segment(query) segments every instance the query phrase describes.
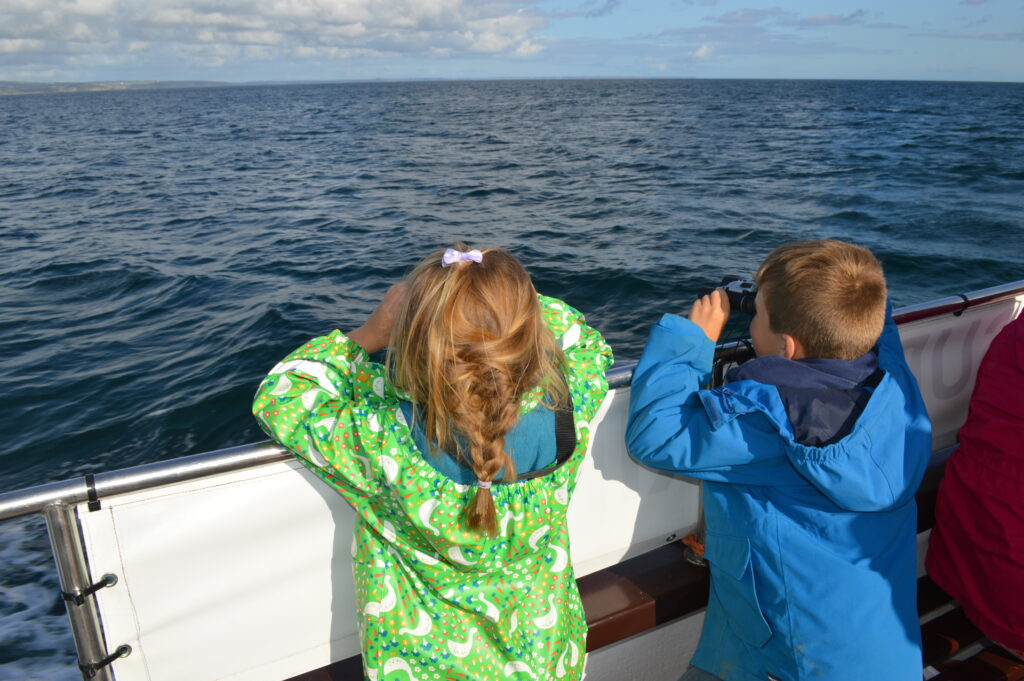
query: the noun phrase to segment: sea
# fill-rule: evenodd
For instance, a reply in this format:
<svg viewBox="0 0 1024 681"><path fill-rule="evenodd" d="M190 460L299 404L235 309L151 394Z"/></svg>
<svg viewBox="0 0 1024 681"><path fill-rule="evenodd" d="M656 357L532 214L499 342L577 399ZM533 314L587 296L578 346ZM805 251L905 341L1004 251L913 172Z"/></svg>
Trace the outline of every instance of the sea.
<svg viewBox="0 0 1024 681"><path fill-rule="evenodd" d="M481 82L387 82L90 92L0 97L0 492L265 439L248 411L255 388L268 368L308 337L360 325L387 289L429 251L457 242L507 248L526 265L540 291L569 301L606 335L620 362L638 359L649 327L665 312L685 313L699 290L730 274L749 276L771 248L794 239L840 238L869 247L882 260L896 306L1024 279L1024 83L746 80L530 80ZM0 680L72 681L80 677L44 527L38 516L0 522Z"/></svg>

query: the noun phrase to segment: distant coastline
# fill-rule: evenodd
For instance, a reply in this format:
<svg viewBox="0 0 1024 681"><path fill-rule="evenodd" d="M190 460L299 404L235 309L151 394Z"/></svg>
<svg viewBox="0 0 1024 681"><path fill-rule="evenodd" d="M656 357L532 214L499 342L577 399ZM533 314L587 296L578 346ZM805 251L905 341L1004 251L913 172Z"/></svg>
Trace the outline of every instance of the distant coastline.
<svg viewBox="0 0 1024 681"><path fill-rule="evenodd" d="M398 79L369 79L347 80L264 81L231 82L225 81L106 81L84 82L36 82L0 81L0 95L20 95L138 90L156 90L198 88L259 87L270 86L331 84L361 82L430 82L447 80L435 78L422 78L405 81Z"/></svg>
<svg viewBox="0 0 1024 681"><path fill-rule="evenodd" d="M322 84L354 81L268 81L246 82L208 81L106 81L84 82L36 82L0 81L0 95L20 95L113 91L181 89L190 88L212 88L289 85ZM365 82L383 82L379 80Z"/></svg>
<svg viewBox="0 0 1024 681"><path fill-rule="evenodd" d="M0 81L0 95L19 95L87 92L138 90L187 88L218 87L230 86L235 84L224 82L198 81L123 81L99 82L65 83L25 82Z"/></svg>
<svg viewBox="0 0 1024 681"><path fill-rule="evenodd" d="M1024 81L960 81L931 80L823 79L753 78L630 78L611 76L582 77L508 78L460 79L430 77L426 78L370 78L366 79L259 81L236 82L220 81L121 81L65 82L58 83L38 82L0 81L0 95L20 95L138 90L156 90L198 88L220 88L307 85L322 85L348 83L406 83L429 82L491 82L532 80L537 81L643 81L682 80L697 81L749 81L754 82L771 81L838 82L908 82L1003 84L1020 84Z"/></svg>

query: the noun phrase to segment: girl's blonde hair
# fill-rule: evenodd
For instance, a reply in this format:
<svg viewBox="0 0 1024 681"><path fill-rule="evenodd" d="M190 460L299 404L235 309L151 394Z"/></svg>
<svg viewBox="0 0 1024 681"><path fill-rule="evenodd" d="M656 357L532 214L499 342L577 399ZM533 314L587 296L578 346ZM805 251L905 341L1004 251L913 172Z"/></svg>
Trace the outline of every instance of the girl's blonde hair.
<svg viewBox="0 0 1024 681"><path fill-rule="evenodd" d="M567 388L562 374L563 354L543 320L536 292L527 271L512 255L501 249L486 249L480 263L463 261L442 268L443 249L426 257L409 275L405 301L395 320L387 360L390 377L396 387L407 392L423 419L422 427L430 443L456 455L483 482L516 480L515 465L503 446L506 433L518 422L522 395L538 385L545 387L548 407L559 407L567 402ZM490 489L479 487L464 516L468 527L491 536L497 533L496 513ZM461 252L469 249L461 242L453 247Z"/></svg>

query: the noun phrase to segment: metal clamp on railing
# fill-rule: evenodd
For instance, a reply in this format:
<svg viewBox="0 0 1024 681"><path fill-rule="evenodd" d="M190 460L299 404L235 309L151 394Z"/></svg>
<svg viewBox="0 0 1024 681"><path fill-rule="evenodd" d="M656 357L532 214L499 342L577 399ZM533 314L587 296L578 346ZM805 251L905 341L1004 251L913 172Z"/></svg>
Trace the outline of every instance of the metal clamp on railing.
<svg viewBox="0 0 1024 681"><path fill-rule="evenodd" d="M103 668L109 665L117 659L125 657L131 654L132 650L131 646L125 644L118 647L113 653L102 659L96 662L83 664L80 661L78 665L83 675L84 679L90 679L95 678L98 672Z"/></svg>
<svg viewBox="0 0 1024 681"><path fill-rule="evenodd" d="M104 575L100 581L83 589L72 592L61 591L61 595L64 601L68 602L72 602L76 605L80 606L84 603L86 598L103 588L111 587L117 584L117 576L109 573Z"/></svg>

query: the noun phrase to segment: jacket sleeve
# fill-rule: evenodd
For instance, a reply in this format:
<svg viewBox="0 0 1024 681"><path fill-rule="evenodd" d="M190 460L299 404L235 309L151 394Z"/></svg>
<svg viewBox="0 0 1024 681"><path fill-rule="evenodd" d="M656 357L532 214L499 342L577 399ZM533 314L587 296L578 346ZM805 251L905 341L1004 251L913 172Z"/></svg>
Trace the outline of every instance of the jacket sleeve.
<svg viewBox="0 0 1024 681"><path fill-rule="evenodd" d="M605 372L611 366L613 359L612 350L598 331L587 325L583 315L564 302L547 296L539 296L543 318L559 342L565 356L565 376L573 400L575 420L589 421L595 416L607 393L608 387Z"/></svg>
<svg viewBox="0 0 1024 681"><path fill-rule="evenodd" d="M390 424L401 416L393 389L384 377L383 366L368 361L365 350L336 330L329 335L316 338L298 348L273 368L261 384L254 399L252 410L260 425L273 439L287 448L305 465L340 492L354 505L362 498L375 495L382 490L381 453L390 434Z"/></svg>
<svg viewBox="0 0 1024 681"><path fill-rule="evenodd" d="M775 387L753 384L741 392L725 387L714 390L700 389L710 378L715 345L696 324L676 315L666 314L652 329L641 358L634 372L626 436L627 447L633 459L653 468L706 480L759 485L798 483L797 475L786 459L779 432L762 405L770 401ZM764 400L756 400L758 391L764 392Z"/></svg>

